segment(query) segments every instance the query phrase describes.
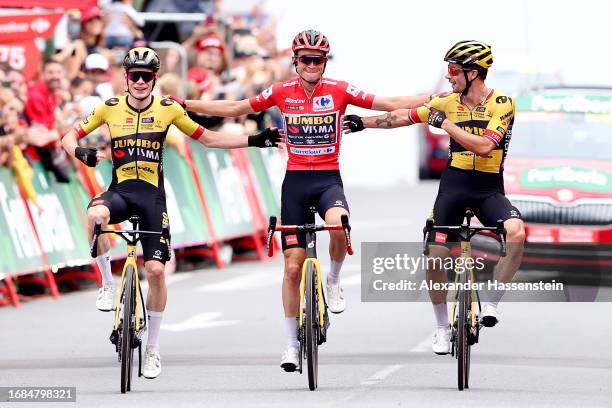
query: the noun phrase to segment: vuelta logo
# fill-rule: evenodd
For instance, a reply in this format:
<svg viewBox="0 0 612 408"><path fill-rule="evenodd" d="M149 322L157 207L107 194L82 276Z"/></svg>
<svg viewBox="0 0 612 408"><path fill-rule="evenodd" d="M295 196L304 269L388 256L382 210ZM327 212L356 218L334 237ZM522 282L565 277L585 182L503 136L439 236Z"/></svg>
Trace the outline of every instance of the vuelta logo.
<svg viewBox="0 0 612 408"><path fill-rule="evenodd" d="M126 153L124 151L120 150L116 150L113 152L113 156L119 159L125 157Z"/></svg>

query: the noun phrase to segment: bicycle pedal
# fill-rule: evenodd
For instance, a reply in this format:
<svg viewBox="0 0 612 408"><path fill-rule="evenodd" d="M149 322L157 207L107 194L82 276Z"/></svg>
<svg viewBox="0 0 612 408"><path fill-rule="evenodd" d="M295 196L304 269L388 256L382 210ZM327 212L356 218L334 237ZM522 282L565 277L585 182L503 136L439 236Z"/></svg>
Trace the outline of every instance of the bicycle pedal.
<svg viewBox="0 0 612 408"><path fill-rule="evenodd" d="M136 348L140 346L141 344L141 339L137 336L133 336L132 339L132 348Z"/></svg>

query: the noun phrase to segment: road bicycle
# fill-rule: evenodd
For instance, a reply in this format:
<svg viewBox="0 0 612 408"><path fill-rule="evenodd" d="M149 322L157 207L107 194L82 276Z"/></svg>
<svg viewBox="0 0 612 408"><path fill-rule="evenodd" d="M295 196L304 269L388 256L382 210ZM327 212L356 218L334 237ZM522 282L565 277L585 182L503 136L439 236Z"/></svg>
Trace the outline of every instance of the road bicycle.
<svg viewBox="0 0 612 408"><path fill-rule="evenodd" d="M318 346L323 344L327 339L327 330L330 324L322 283L320 267L316 254L316 232L325 230L329 231L338 230L344 231L348 254L353 255L350 237L350 227L347 215L341 215L341 225L316 225L314 219L316 211L315 207L309 206L305 225L278 225L276 217L270 217L267 242L268 256L273 256L273 250L274 246L272 241L274 232L304 232L306 237L306 258L303 264L299 291L300 301L300 308L298 322L299 359L298 372L302 374L304 358L307 363L309 389L314 391L318 385Z"/></svg>
<svg viewBox="0 0 612 408"><path fill-rule="evenodd" d="M428 219L423 230L424 236L424 255L429 255L429 234L438 232L452 235L459 239L460 245L460 257L463 262L454 262L455 290L453 296L454 301L451 305L450 321L452 350L450 354L458 359L458 390L469 389L470 357L471 346L478 342L481 324L478 319L481 309L480 297L473 284L476 283L474 267L474 261L471 256L471 246L470 241L473 236L479 233L493 233L499 238L500 248L500 256L506 256L506 231L502 220L498 220L495 227L471 226L471 220L475 213L470 209L466 209L464 222L458 226L435 226L433 218Z"/></svg>
<svg viewBox="0 0 612 408"><path fill-rule="evenodd" d="M115 319L113 329L110 336L110 341L114 344L121 367L121 394L131 390L132 370L134 348L138 348L138 376L142 377L142 337L147 328L146 321L146 307L140 284L137 265L136 250L137 243L145 236L160 236L168 246L168 253L170 253L169 227L165 225L160 232L138 230L139 217L134 215L129 218L132 228L131 230L103 230L100 223L95 224L90 255L95 258L97 254L97 240L100 235L110 233L117 234L127 242L127 256L123 267L115 311Z"/></svg>

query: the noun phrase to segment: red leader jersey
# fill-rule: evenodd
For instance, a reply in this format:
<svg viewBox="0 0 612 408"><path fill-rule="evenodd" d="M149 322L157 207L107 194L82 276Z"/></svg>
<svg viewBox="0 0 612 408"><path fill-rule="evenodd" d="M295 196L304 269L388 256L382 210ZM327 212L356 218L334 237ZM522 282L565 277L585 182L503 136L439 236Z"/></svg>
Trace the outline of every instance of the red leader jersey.
<svg viewBox="0 0 612 408"><path fill-rule="evenodd" d="M287 170L339 170L339 164L338 160L342 133L342 121L347 105L354 105L365 108L371 109L375 95L367 94L349 83L326 78L322 78L309 99L299 79L296 77L285 82L279 82L267 88L258 95L249 99L254 111L258 112L275 106L279 108L283 116L285 127L288 156Z"/></svg>

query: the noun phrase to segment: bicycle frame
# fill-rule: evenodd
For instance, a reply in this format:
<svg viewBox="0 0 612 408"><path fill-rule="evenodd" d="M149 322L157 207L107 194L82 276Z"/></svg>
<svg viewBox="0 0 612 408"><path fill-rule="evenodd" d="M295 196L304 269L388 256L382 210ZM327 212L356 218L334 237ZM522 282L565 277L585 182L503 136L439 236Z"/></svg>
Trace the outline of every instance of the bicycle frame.
<svg viewBox="0 0 612 408"><path fill-rule="evenodd" d="M311 213L310 223L303 225L277 225L277 221L276 217L270 217L267 242L268 254L269 258L273 256L273 249L272 240L274 232L278 231L291 232L302 231L306 233L306 258L302 266L302 270L299 293L300 297L300 306L302 306L305 298L306 278L308 264L312 263L316 271L317 281L317 291L319 299L323 299L322 281L319 262L316 256L316 232L326 230L330 231L335 230L340 230L344 232L347 248L347 253L352 256L353 252L350 237L350 227L347 215L341 215L341 225L314 225L314 213ZM324 302L319 302L319 324L322 329L324 326L324 317L325 307ZM299 318L299 326L302 327L304 316L303 307L300 307Z"/></svg>
<svg viewBox="0 0 612 408"><path fill-rule="evenodd" d="M138 295L136 296L135 317L135 329L136 333L139 333L141 329L140 324L140 311L144 301L140 285L140 280L138 272L137 274L136 247L137 241L135 242L128 242L128 255L123 267L120 283L120 292L118 293L115 314L114 330L117 330L120 322L120 309L121 299L124 293L125 285L126 272L129 265L133 266L135 283L136 292ZM146 319L142 319L145 323L142 328L146 328ZM143 315L144 313L144 307L143 309Z"/></svg>
<svg viewBox="0 0 612 408"><path fill-rule="evenodd" d="M477 321L475 304L478 304L478 310L480 310L480 303L478 293L474 288L470 288L472 302L471 307L471 326L473 329L477 327ZM463 284L475 282L475 275L472 267L466 267L467 271L462 274L460 274L455 271L455 283L459 283L459 277L462 275L468 277L461 280ZM461 251L459 257L463 259L471 259L471 245L469 240L467 241L462 240L460 243ZM453 326L456 319L456 312L457 300L459 295L459 291L455 289L454 297L455 301L451 303L450 325ZM473 299L477 299L476 303ZM463 265L466 265L465 261Z"/></svg>
<svg viewBox="0 0 612 408"><path fill-rule="evenodd" d="M319 299L323 299L323 289L319 262L316 255L316 236L315 232L310 232L306 232L306 258L302 266L302 271L300 285L300 305L303 306L305 299L308 264L312 263L313 267L316 272L317 283L317 293ZM324 302L318 302L319 314L319 325L322 329L324 326L324 320L325 306ZM303 327L304 315L304 308L300 306L299 313L299 327Z"/></svg>

